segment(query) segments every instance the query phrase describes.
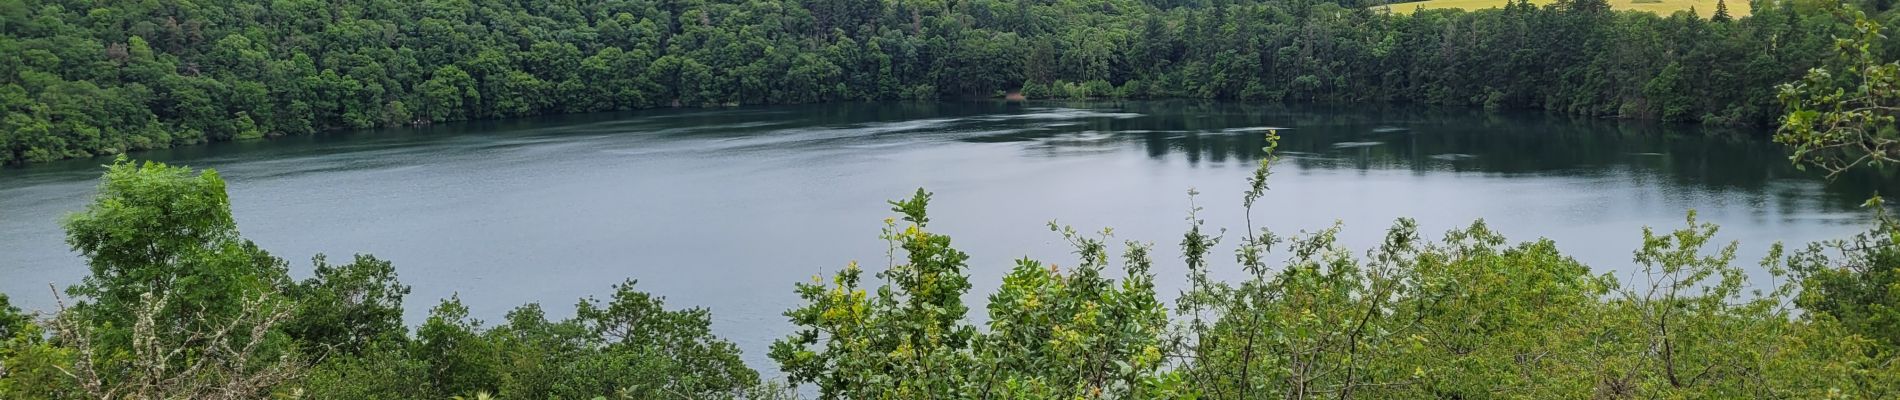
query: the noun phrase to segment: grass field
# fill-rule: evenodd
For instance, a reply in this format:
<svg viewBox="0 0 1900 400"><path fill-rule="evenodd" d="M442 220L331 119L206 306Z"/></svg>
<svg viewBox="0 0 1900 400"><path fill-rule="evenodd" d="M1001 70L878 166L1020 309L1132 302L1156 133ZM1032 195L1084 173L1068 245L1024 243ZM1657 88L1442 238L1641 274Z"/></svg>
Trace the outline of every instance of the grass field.
<svg viewBox="0 0 1900 400"><path fill-rule="evenodd" d="M1694 9L1697 13L1706 18L1713 15L1716 8L1717 0L1608 0L1614 10L1637 10L1651 12L1666 16L1679 11ZM1428 9L1457 8L1471 10L1490 8L1500 8L1505 4L1505 0L1429 0L1420 2L1398 3L1380 7L1389 7L1392 12L1398 14L1409 14L1421 8ZM1750 15L1750 9L1747 0L1727 0L1730 16L1737 18ZM1533 4L1544 5L1554 2L1554 0L1532 0Z"/></svg>

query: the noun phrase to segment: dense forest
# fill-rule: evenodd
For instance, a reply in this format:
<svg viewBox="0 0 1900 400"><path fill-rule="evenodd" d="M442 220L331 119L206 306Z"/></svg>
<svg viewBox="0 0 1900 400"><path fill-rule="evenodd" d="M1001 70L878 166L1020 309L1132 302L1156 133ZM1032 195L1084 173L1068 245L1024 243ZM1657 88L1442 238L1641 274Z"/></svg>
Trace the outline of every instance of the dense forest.
<svg viewBox="0 0 1900 400"><path fill-rule="evenodd" d="M0 1L0 165L92 156L196 143L457 120L656 107L987 97L1018 90L1031 98L1162 97L1304 102L1407 102L1543 110L1568 114L1746 125L1771 125L1780 111L1772 87L1828 61L1834 35L1854 30L1822 0L1754 1L1750 18L1613 12L1603 0L1562 1L1542 7L1523 2L1480 11L1435 10L1397 16L1357 0L637 0L519 1L243 0L100 2L72 0ZM1887 1L1864 5L1878 15Z"/></svg>

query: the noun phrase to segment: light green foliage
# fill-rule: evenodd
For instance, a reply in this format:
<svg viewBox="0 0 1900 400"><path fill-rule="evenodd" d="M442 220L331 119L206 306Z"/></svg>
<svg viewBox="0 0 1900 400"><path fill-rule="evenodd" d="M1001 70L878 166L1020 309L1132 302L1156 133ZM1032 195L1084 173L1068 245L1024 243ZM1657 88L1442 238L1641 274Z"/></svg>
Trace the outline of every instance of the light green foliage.
<svg viewBox="0 0 1900 400"><path fill-rule="evenodd" d="M1246 237L1237 259L1253 276L1237 284L1207 281L1200 271L1209 242L1196 218L1184 243L1193 287L1182 296L1180 314L1189 315L1180 352L1188 355L1171 374L1177 392L1220 398L1392 398L1455 397L1593 398L1813 397L1882 398L1897 392L1896 350L1844 332L1831 318L1798 315L1786 306L1795 287L1789 281L1769 292L1745 293L1744 269L1733 264L1734 243L1707 254L1716 227L1697 222L1692 212L1686 228L1661 236L1645 229L1643 247L1634 254L1642 273L1628 280L1590 275L1589 269L1560 254L1549 240L1504 247L1505 239L1480 224L1447 233L1441 244L1425 244L1410 221L1400 220L1381 246L1359 259L1335 244L1336 227L1287 240L1288 259L1276 269L1265 266L1259 255L1277 243L1265 234ZM1808 259L1780 260L1778 249L1761 266L1776 276L1785 276L1786 262L1809 263ZM1263 162L1243 203L1257 199L1271 166Z"/></svg>
<svg viewBox="0 0 1900 400"><path fill-rule="evenodd" d="M108 387L164 378L153 368L183 369L206 358L231 356L227 350L200 348L203 335L230 329L232 324L257 322L258 317L274 313L282 300L279 292L288 282L284 263L239 237L230 212L223 182L213 170L195 174L191 169L154 163L135 163L122 158L108 168L93 204L66 219L69 244L86 258L93 273L67 291L80 300L68 313L56 317L66 321L54 334L84 338L99 350L80 352L98 376L86 377ZM275 334L245 336L242 340L269 340L267 344L238 341L238 345L264 347L259 352L278 354L290 345ZM160 348L182 352L168 355L154 352ZM213 381L230 377L206 377ZM236 372L252 366L238 366Z"/></svg>
<svg viewBox="0 0 1900 400"><path fill-rule="evenodd" d="M1790 264L1794 278L1800 281L1802 290L1795 302L1803 309L1825 314L1840 321L1848 330L1869 338L1879 340L1892 348L1900 349L1900 224L1883 213L1880 225L1869 231L1847 239L1812 244L1792 256ZM1884 210L1884 205L1877 197L1868 205Z"/></svg>
<svg viewBox="0 0 1900 400"><path fill-rule="evenodd" d="M1896 392L1894 351L1845 333L1829 319L1806 319L1789 312L1785 291L1743 297L1742 268L1730 264L1733 248L1725 246L1712 256L1700 252L1713 236L1713 227L1690 220L1689 227L1667 235L1648 235L1637 257L1644 273L1629 281L1594 275L1544 240L1505 248L1503 238L1480 224L1447 233L1442 244L1422 244L1406 220L1395 226L1382 246L1358 260L1333 243L1334 229L1288 240L1290 258L1269 278L1199 289L1204 312L1219 315L1207 328L1190 328L1185 351L1192 354L1175 373L1191 393L1218 398L1284 397L1418 398L1422 397L1627 398L1811 398L1841 395L1851 398L1881 398Z"/></svg>
<svg viewBox="0 0 1900 400"><path fill-rule="evenodd" d="M67 242L87 260L92 272L85 283L74 288L75 295L94 297L106 314L122 314L145 293L170 291L175 287L190 287L207 298L180 299L192 304L217 305L242 287L281 284L282 272L243 263L248 249L239 241L236 226L230 214L223 182L213 170L194 175L193 170L154 163L136 163L122 158L109 167L93 203L83 212L69 216L66 222Z"/></svg>
<svg viewBox="0 0 1900 400"><path fill-rule="evenodd" d="M977 339L978 371L987 371L984 387L997 387L994 392L1008 398L1062 398L1123 396L1144 391L1147 378L1164 365L1163 350L1167 324L1165 308L1155 295L1148 245L1128 241L1123 255L1125 276L1118 282L1104 275L1110 262L1105 241L1110 232L1104 231L1101 239L1090 238L1051 223L1051 229L1061 233L1076 249L1081 263L1065 273L1061 267L1024 259L1005 277L1001 288L989 298L989 330Z"/></svg>
<svg viewBox="0 0 1900 400"><path fill-rule="evenodd" d="M1845 9L1838 12L1853 21L1853 34L1834 40L1840 57L1837 67L1811 69L1803 79L1779 87L1786 114L1776 140L1793 147L1792 161L1799 166L1815 165L1827 171L1830 178L1852 168L1867 167L1878 170L1900 160L1900 127L1896 127L1895 111L1900 111L1900 62L1882 62L1880 49L1887 41L1880 25L1857 9ZM1813 244L1789 258L1788 267L1801 287L1795 304L1821 318L1837 319L1847 331L1884 343L1890 349L1900 348L1900 222L1893 219L1884 200L1876 194L1864 206L1875 211L1877 224L1871 231L1846 239Z"/></svg>
<svg viewBox="0 0 1900 400"><path fill-rule="evenodd" d="M802 330L774 344L771 356L780 363L792 383L815 383L824 398L1067 398L1139 393L1149 376L1163 364L1162 339L1166 324L1165 309L1155 296L1146 245L1131 243L1125 255L1127 276L1118 283L1103 275L1109 261L1103 241L1076 234L1072 229L1053 227L1076 246L1083 262L1069 272L1030 260L1021 260L990 300L988 332L980 333L964 322L966 309L959 298L969 289L964 254L949 247L950 237L925 231L929 194L920 190L913 198L891 202L907 225L888 219L884 237L892 249L893 264L878 276L888 282L871 294L860 286L861 269L853 262L826 282L822 276L798 287L798 293L808 304L785 313Z"/></svg>
<svg viewBox="0 0 1900 400"><path fill-rule="evenodd" d="M1775 137L1777 141L1793 147L1791 159L1799 166L1818 166L1833 176L1846 170L1863 166L1879 169L1900 161L1900 129L1895 129L1895 114L1900 111L1900 62L1881 62L1878 44L1887 41L1880 24L1868 18L1857 9L1838 10L1852 19L1852 34L1834 40L1842 60L1837 68L1817 68L1809 70L1802 79L1779 86L1780 100L1786 108L1786 114Z"/></svg>
<svg viewBox="0 0 1900 400"><path fill-rule="evenodd" d="M799 284L797 292L809 304L785 313L801 330L793 336L775 342L770 355L780 362L790 382L816 384L827 398L863 398L949 396L969 392L970 344L976 332L964 319L967 309L960 297L970 288L964 262L969 256L949 247L950 237L925 231L929 194L920 189L912 198L890 202L906 223L900 230L895 220L887 219L883 236L891 251L891 266L877 275L888 282L871 295L858 285L861 271L854 262L834 277L830 286L816 276L812 284Z"/></svg>
<svg viewBox="0 0 1900 400"><path fill-rule="evenodd" d="M825 398L1886 398L1900 392L1899 350L1856 332L1890 323L1856 308L1856 321L1844 324L1830 312L1796 311L1798 280L1787 280L1790 271L1816 271L1827 262L1808 255L1785 257L1778 245L1759 266L1778 280L1751 285L1734 259L1736 244L1715 244L1716 228L1689 215L1684 228L1662 234L1646 229L1633 259L1639 269L1627 277L1595 274L1545 240L1512 245L1481 222L1427 241L1411 220L1398 220L1379 246L1359 256L1338 243L1339 226L1285 238L1251 226L1235 250L1235 264L1246 278L1230 282L1210 279L1208 255L1221 239L1206 233L1195 206L1182 245L1189 282L1171 314L1155 297L1146 245L1128 243L1124 279L1106 279L1108 231L1094 238L1051 224L1076 247L1080 262L1070 269L1021 259L989 299L989 324L965 345L947 333L965 329L942 313L914 312L945 293L923 282L963 282L964 256L946 247L949 239L924 231L927 192L908 200L892 202L910 225L887 227L894 261L876 292L866 293L855 263L832 277L797 286L805 304L786 313L802 331L775 344L772 354L794 383L814 383ZM1242 204L1250 209L1266 190L1275 157L1267 156L1254 174ZM1269 135L1267 152L1272 153L1278 136ZM1847 294L1862 287L1827 288Z"/></svg>

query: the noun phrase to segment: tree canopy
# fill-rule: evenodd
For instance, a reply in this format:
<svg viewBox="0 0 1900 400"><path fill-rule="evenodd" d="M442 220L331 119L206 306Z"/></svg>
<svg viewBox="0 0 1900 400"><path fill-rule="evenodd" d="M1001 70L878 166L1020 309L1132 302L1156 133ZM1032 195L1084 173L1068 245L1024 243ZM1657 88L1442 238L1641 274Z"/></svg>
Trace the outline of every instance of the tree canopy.
<svg viewBox="0 0 1900 400"><path fill-rule="evenodd" d="M1174 97L1263 101L1406 102L1546 110L1579 115L1763 125L1780 116L1773 87L1825 62L1832 36L1855 29L1834 16L1835 5L1803 1L1751 2L1752 16L1735 20L1611 11L1600 1L1566 1L1540 7L1521 1L1481 11L1436 10L1392 16L1367 1L1047 0L615 0L560 2L226 0L97 4L79 0L20 0L0 7L0 165L115 154L170 146L347 129L487 118L659 107L987 97L1014 90L1036 97ZM1883 56L1892 46L1883 42L1870 50Z"/></svg>

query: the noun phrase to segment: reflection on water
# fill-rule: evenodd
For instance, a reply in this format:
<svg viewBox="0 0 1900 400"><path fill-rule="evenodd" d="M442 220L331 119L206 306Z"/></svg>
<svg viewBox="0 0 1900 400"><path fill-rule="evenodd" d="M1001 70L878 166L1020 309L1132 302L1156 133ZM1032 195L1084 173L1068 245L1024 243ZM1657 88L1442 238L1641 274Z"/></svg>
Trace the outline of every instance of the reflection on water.
<svg viewBox="0 0 1900 400"><path fill-rule="evenodd" d="M739 342L753 366L771 370L762 357L769 341L790 331L779 313L795 302L790 285L853 260L881 261L885 248L875 239L889 200L923 186L935 191L932 224L972 255L973 303L979 303L1017 257L1070 262L1070 251L1042 225L1052 217L1083 229L1113 226L1123 239L1154 242L1159 260L1173 260L1191 187L1203 192L1204 216L1213 227L1237 229L1239 193L1262 148L1264 131L1279 130L1284 158L1256 220L1286 234L1344 222L1343 243L1364 251L1396 217L1417 218L1424 232L1442 232L1481 219L1516 241L1547 237L1594 269L1627 273L1641 226L1676 227L1689 207L1723 226L1722 239L1742 240L1745 260L1776 240L1803 242L1844 236L1864 228L1867 212L1856 207L1878 188L1900 198L1894 174L1859 171L1828 184L1790 166L1781 150L1754 132L1451 109L1398 107L1325 109L1201 102L973 103L848 104L653 111L474 122L198 146L139 154L143 158L218 169L228 181L243 234L286 259L368 252L393 260L414 291L409 303L412 321L437 300L459 292L476 314L494 317L521 303L570 304L576 296L605 294L609 284L631 276L676 305L710 307L718 332ZM50 305L45 283L74 283L86 270L64 244L57 220L87 203L103 160L93 158L0 171L0 289L30 308ZM1158 269L1160 292L1171 293L1182 283L1179 270Z"/></svg>
<svg viewBox="0 0 1900 400"><path fill-rule="evenodd" d="M1182 157L1190 165L1258 160L1264 131L1280 130L1283 154L1298 168L1432 171L1583 176L1624 168L1660 175L1678 183L1768 193L1782 180L1817 182L1816 175L1794 169L1779 146L1766 141L1765 131L1588 119L1532 114L1477 113L1467 109L1385 106L1368 109L1305 108L1213 102L1155 102L907 103L825 105L705 110L664 110L457 123L416 129L394 129L188 147L139 154L140 158L191 162L199 165L239 162L268 166L271 176L395 167L405 160L390 155L443 146L456 146L454 157L512 157L525 147L547 152L586 149L633 156L680 149L652 147L652 140L697 141L695 151L793 150L842 146L865 149L908 144L916 140L952 140L979 143L1022 142L1032 154L1050 156L1140 146L1150 158ZM1898 194L1895 171L1856 170L1825 186L1827 206L1848 211L1877 191ZM0 170L0 179L14 187L92 177L103 159L74 160L22 169ZM648 140L624 141L617 137L638 132Z"/></svg>

